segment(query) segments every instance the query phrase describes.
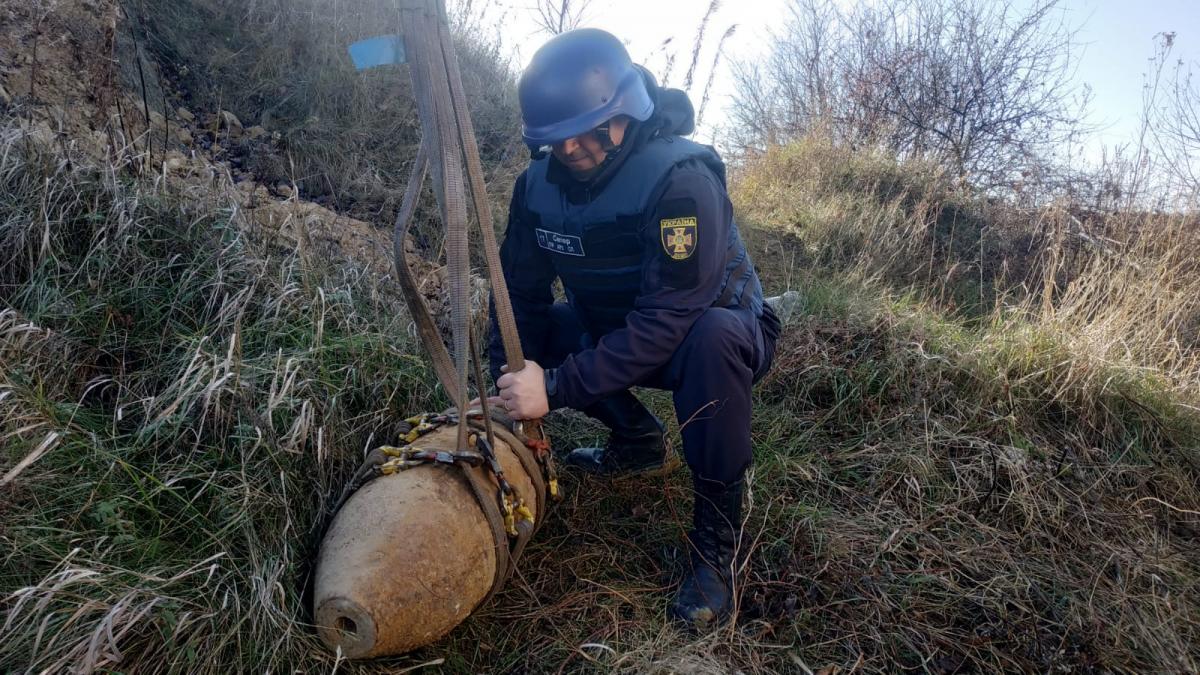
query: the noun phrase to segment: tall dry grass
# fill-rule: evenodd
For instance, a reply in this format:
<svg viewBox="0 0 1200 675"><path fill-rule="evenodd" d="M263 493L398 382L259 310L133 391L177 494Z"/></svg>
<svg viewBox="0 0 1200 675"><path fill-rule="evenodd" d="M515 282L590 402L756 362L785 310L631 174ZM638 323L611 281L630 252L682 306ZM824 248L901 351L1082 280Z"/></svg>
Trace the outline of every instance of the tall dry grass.
<svg viewBox="0 0 1200 675"><path fill-rule="evenodd" d="M1194 405L1200 390L1200 269L1194 261L1200 212L1195 209L1166 213L1135 210L1097 211L1058 201L1041 207L1018 207L1004 199L981 196L948 182L935 165L898 162L869 151L848 151L815 136L771 151L742 165L734 180L734 199L747 221L795 241L806 255L794 264L845 271L882 284L898 295L912 295L939 308L983 322L1045 332L1067 341L1076 355L1161 378L1173 392Z"/></svg>
<svg viewBox="0 0 1200 675"><path fill-rule="evenodd" d="M814 672L835 666L855 671L1189 671L1200 663L1199 457L1200 417L1146 374L1080 356L1062 337L1026 320L985 313L949 317L914 293L902 298L832 257L822 266L791 267L801 306L779 345L776 367L756 391L752 473L735 623L701 637L669 624L664 609L684 567L679 544L690 514L689 477L610 483L564 474L564 493L509 587L446 639L412 655L350 664L322 650L308 624L306 582L324 518L365 448L393 437L393 423L410 413L443 405L395 298L349 266L328 268L266 238L229 206L221 191L185 194L31 144L6 126L0 136L0 397L0 670L48 672L388 672L433 663L450 672ZM575 414L549 420L557 448L596 441L604 432ZM789 268L765 256L761 270L770 288L787 285ZM658 394L649 403L670 420L670 396ZM828 176L831 185L856 184L854 170Z"/></svg>
<svg viewBox="0 0 1200 675"><path fill-rule="evenodd" d="M398 302L350 267L324 269L249 228L220 184L211 193L179 192L159 182L134 182L117 167L95 166L30 141L6 123L0 130L0 437L2 466L0 670L48 672L175 672L268 670L309 651L321 663L314 636L304 630L306 574L324 513L364 450L408 413L442 404L408 333L408 321Z"/></svg>
<svg viewBox="0 0 1200 675"><path fill-rule="evenodd" d="M1119 212L1096 216L1084 223L1060 208L1050 215L1052 244L1041 253L1046 261L1041 301L1026 303L1026 313L1039 327L1063 336L1076 352L1130 370L1146 372L1160 378L1182 400L1196 406L1200 385L1200 271L1195 252L1200 249L1200 213L1193 211L1174 213Z"/></svg>

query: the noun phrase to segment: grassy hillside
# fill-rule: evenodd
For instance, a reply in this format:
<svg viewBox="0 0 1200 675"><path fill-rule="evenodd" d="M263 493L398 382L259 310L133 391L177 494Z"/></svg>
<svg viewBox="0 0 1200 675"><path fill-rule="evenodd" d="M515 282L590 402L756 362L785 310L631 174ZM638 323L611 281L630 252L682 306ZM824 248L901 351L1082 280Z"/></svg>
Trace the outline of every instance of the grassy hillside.
<svg viewBox="0 0 1200 675"><path fill-rule="evenodd" d="M1200 671L1200 271L1195 264L1197 214L1099 213L1064 203L1023 208L951 185L932 166L906 164L808 139L737 166L732 195L768 291L798 294L773 370L756 389L753 472L736 624L696 637L667 623L664 610L681 572L681 543L692 507L686 470L665 478L610 482L564 475L564 493L509 586L448 638L413 655L364 663L342 663L322 649L309 623L308 576L323 524L366 449L393 440L398 419L446 406L394 291L349 254L288 243L246 208L246 195L222 170L180 181L157 169L138 178L46 131L30 136L27 118L47 106L22 94L0 109L0 672L393 672L432 663L450 672L1103 672ZM347 79L340 45L373 25L335 3L191 1L127 4L126 49L141 52L152 97L202 113L225 109L279 136L218 153L268 185L294 179L304 197L386 224L411 157L414 123L394 74ZM495 198L502 202L522 157L504 150L515 137L509 88L468 86L476 97ZM551 415L548 428L559 450L604 437L598 425L570 412ZM465 47L480 81L510 82L486 46ZM189 147L203 157L231 139L218 128ZM672 418L668 394L644 392L661 416ZM125 68L133 92L142 78Z"/></svg>
<svg viewBox="0 0 1200 675"><path fill-rule="evenodd" d="M1200 387L1200 269L1194 258L1200 243L1200 214L1194 209L1172 213L1091 210L1064 199L1038 206L1018 206L1016 198L985 197L951 184L935 165L903 164L867 151L847 151L816 136L772 150L735 171L732 192L743 218L767 231L763 243L782 240L783 245L759 246L759 259L773 268L799 275L814 269L842 272L977 326L1010 320L1064 340L1075 357L1121 366L1167 380L1169 388L1191 401Z"/></svg>
<svg viewBox="0 0 1200 675"><path fill-rule="evenodd" d="M219 191L201 200L114 174L102 167L68 166L52 154L31 153L6 126L0 172L0 261L0 431L6 470L25 458L38 460L2 487L5 615L0 651L3 669L115 666L114 656L124 655L120 668L228 671L272 663L305 633L292 629L302 617L301 585L320 508L363 447L384 436L404 411L437 405L425 367L411 346L402 313L361 281L303 269L292 252L275 250L244 231Z"/></svg>
<svg viewBox="0 0 1200 675"><path fill-rule="evenodd" d="M676 631L663 618L689 513L686 471L665 479L614 484L566 481L567 500L555 509L514 584L448 639L413 656L338 668L370 673L441 659L453 671L535 672L565 670L804 672L832 664L883 672L899 665L942 673L967 669L1190 670L1200 658L1197 415L1195 401L1172 394L1167 377L1096 360L1041 324L1004 316L956 318L836 266L780 267L765 267L768 286L798 288L802 302L780 345L777 368L757 390L754 476L737 626L700 638ZM388 439L390 425L407 413L444 405L408 334L403 311L360 278L299 266L292 254L260 241L217 192L202 202L24 146L10 129L4 136L0 292L0 426L4 468L35 458L2 488L4 618L0 662L6 668L195 672L311 670L333 667L307 626L304 583L322 517L365 448ZM574 415L556 415L550 428L561 448L599 435L598 428ZM801 250L773 229L752 232L763 249ZM670 401L651 397L665 415Z"/></svg>

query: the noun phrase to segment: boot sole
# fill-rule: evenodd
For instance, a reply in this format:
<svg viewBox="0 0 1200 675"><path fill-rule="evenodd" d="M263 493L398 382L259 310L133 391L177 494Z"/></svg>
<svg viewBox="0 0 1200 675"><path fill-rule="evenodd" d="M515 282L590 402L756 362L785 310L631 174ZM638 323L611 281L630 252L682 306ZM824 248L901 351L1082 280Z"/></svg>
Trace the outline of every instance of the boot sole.
<svg viewBox="0 0 1200 675"><path fill-rule="evenodd" d="M616 481L637 478L645 478L664 477L669 475L682 466L682 462L676 453L670 451L662 464L654 466L623 472L611 474L602 474L598 473L593 475L608 477Z"/></svg>
<svg viewBox="0 0 1200 675"><path fill-rule="evenodd" d="M682 466L682 460L672 451L667 456L662 464L616 472L606 472L596 471L581 465L564 462L563 466L573 469L584 475L618 481L630 479L667 476Z"/></svg>
<svg viewBox="0 0 1200 675"><path fill-rule="evenodd" d="M668 608L668 616L672 623L693 635L699 635L708 633L727 624L732 614L731 611L718 612L710 609L703 610L692 616L688 616L672 608Z"/></svg>

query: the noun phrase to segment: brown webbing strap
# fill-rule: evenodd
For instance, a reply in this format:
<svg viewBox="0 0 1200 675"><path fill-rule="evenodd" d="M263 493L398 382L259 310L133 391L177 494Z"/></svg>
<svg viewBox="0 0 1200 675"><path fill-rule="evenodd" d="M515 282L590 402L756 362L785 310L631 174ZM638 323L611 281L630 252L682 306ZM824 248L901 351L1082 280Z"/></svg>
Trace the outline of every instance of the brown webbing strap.
<svg viewBox="0 0 1200 675"><path fill-rule="evenodd" d="M513 373L524 368L525 362L501 265L480 160L442 0L400 0L401 20L423 139L396 223L394 249L398 276L404 296L437 375L459 411L465 411L469 395L468 372L474 364L475 383L481 396L485 418L480 422L492 448L496 434L509 444L533 482L537 522L544 520L547 488L539 464L521 438L500 424L494 424L487 408L481 363L470 332L468 229L468 216L463 175L464 164L481 235L507 364ZM404 245L427 167L431 175L445 232L446 261L449 274L453 356L448 352L411 275ZM510 550L502 513L483 469L464 467L466 477L489 524L496 545L497 566L494 584L480 604L491 598L508 579L537 525L524 520L516 525L518 535ZM463 417L457 426L457 446L460 451L467 447L468 428L477 425Z"/></svg>
<svg viewBox="0 0 1200 675"><path fill-rule="evenodd" d="M485 424L486 439L491 447L495 447L495 438L492 421L490 414L488 397L484 394L486 387L482 370L482 362L477 345L476 336L472 334L469 338L474 369L474 379L477 390L482 393L479 399Z"/></svg>
<svg viewBox="0 0 1200 675"><path fill-rule="evenodd" d="M426 347L439 379L448 392L454 392L455 370L438 330L432 319L426 303L417 286L409 265L405 244L428 163L427 147L421 143L396 222L394 231L393 248L399 284L423 343ZM503 526L503 516L495 501L489 482L482 468L462 467L464 475L485 517L492 535L496 558L496 569L492 584L480 604L487 601L501 588L512 572L520 552L510 550L508 538ZM487 440L495 447L490 428ZM539 500L538 516L539 520L543 511ZM508 443L518 440L513 437L511 441L506 437ZM518 541L519 548L523 550L524 546Z"/></svg>
<svg viewBox="0 0 1200 675"><path fill-rule="evenodd" d="M425 347L438 378L453 400L458 400L460 396L456 389L457 383L455 368L432 317L424 298L420 292L409 266L405 245L428 164L428 151L426 145L421 143L394 227L393 249L398 282L422 343Z"/></svg>
<svg viewBox="0 0 1200 675"><path fill-rule="evenodd" d="M506 283L500 261L492 217L477 144L464 93L457 59L446 22L439 22L442 49L447 68L448 80L456 114L457 128L466 160L468 181L483 242L483 247L496 309L496 316L510 373L524 369L524 358Z"/></svg>
<svg viewBox="0 0 1200 675"><path fill-rule="evenodd" d="M497 413L496 419L459 418L459 426L473 428L477 433L490 426L501 440L508 445L530 477L533 491L535 522L521 521L516 524L517 535L511 546L504 529L503 516L493 497L500 488L498 477L487 474L483 467L462 467L467 479L485 515L493 534L497 560L497 567L492 585L476 607L481 606L490 600L503 586L515 571L518 563L527 545L545 518L546 490L539 466L522 440L508 429L508 421ZM492 444L493 451L497 446Z"/></svg>
<svg viewBox="0 0 1200 675"><path fill-rule="evenodd" d="M468 229L465 188L469 187L482 238L483 248L496 307L496 319L510 372L524 369L525 361L502 268L478 148L463 89L460 70L450 34L443 0L401 0L400 9L404 37L411 59L410 71L426 149L434 159L431 172L446 233L447 268L449 273L455 372L455 386L449 388L458 408L463 410L468 391L469 356L467 346L470 341ZM468 185L463 184L464 167ZM441 366L435 364L442 379Z"/></svg>
<svg viewBox="0 0 1200 675"><path fill-rule="evenodd" d="M510 447L529 476L534 490L535 514L539 523L543 521L546 505L546 486L541 467L521 438L508 429L508 421L497 413L493 418L493 427L497 436ZM478 430L482 425L482 421L477 421L472 418L470 424Z"/></svg>
<svg viewBox="0 0 1200 675"><path fill-rule="evenodd" d="M459 135L466 162L468 182L483 243L483 250L495 305L496 318L509 372L517 372L525 368L525 360L501 263L476 139L466 100L458 62L446 20L439 22L440 39ZM540 435L540 420L531 420L526 422L532 432ZM444 4L440 16L445 17Z"/></svg>
<svg viewBox="0 0 1200 675"><path fill-rule="evenodd" d="M517 566L516 562L521 558L526 547L533 535L536 529L532 524L526 521L517 524L518 536L515 544L512 549L509 569L507 570L504 582L508 581L516 570ZM500 589L498 588L491 593L487 599Z"/></svg>
<svg viewBox="0 0 1200 675"><path fill-rule="evenodd" d="M440 36L438 25L440 17L432 16L431 8L432 0L406 0L401 10L405 44L411 48L411 71L423 132L423 143L429 146L433 181L445 229L445 246L450 285L450 303L456 388L454 401L458 410L465 410L467 402L469 300L469 273L467 213L464 191L461 148L456 134L451 132L456 125L441 47L431 42L432 37ZM466 426L458 425L458 446L460 450L467 448Z"/></svg>
<svg viewBox="0 0 1200 675"><path fill-rule="evenodd" d="M541 468L522 439L508 429L508 425L511 421L506 421L497 412L497 419L493 420L497 435L511 448L530 478L534 494L535 510L535 522L522 521L516 524L518 535L510 553L510 566L502 582L507 582L517 568L517 564L520 560L527 545L545 520L545 509L547 505L546 493L546 485L541 474ZM498 586L490 591L485 601L501 588Z"/></svg>
<svg viewBox="0 0 1200 675"><path fill-rule="evenodd" d="M504 526L503 514L495 500L495 493L483 467L462 466L462 471L485 517L492 535L496 561L496 567L492 583L487 593L477 606L482 606L500 589L508 578L515 563Z"/></svg>

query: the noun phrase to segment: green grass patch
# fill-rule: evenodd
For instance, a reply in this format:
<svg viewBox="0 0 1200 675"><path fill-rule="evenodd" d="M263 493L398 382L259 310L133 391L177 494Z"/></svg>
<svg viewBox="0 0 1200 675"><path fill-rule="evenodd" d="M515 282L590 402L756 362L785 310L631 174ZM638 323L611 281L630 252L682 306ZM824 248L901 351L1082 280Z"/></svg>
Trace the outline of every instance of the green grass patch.
<svg viewBox="0 0 1200 675"><path fill-rule="evenodd" d="M1018 312L959 317L918 292L902 292L857 270L772 263L798 259L795 240L751 230L767 285L801 294L772 371L757 388L753 435L755 456L735 624L708 635L692 636L667 623L665 609L682 568L680 541L690 521L689 475L613 482L565 474L564 492L509 586L446 639L414 654L364 663L339 663L320 646L308 621L305 586L324 519L365 448L393 439L396 422L410 413L445 406L395 299L345 268L304 263L245 225L216 192L200 199L14 149L1 155L0 290L0 457L6 470L36 456L0 493L0 589L3 611L0 669L202 672L324 670L385 672L435 661L450 672L800 672L834 665L871 671L1188 671L1200 662L1198 419L1195 403L1159 374L1104 362ZM558 450L603 441L603 430L577 413L555 413L548 422ZM643 392L659 415L673 421L668 393Z"/></svg>

